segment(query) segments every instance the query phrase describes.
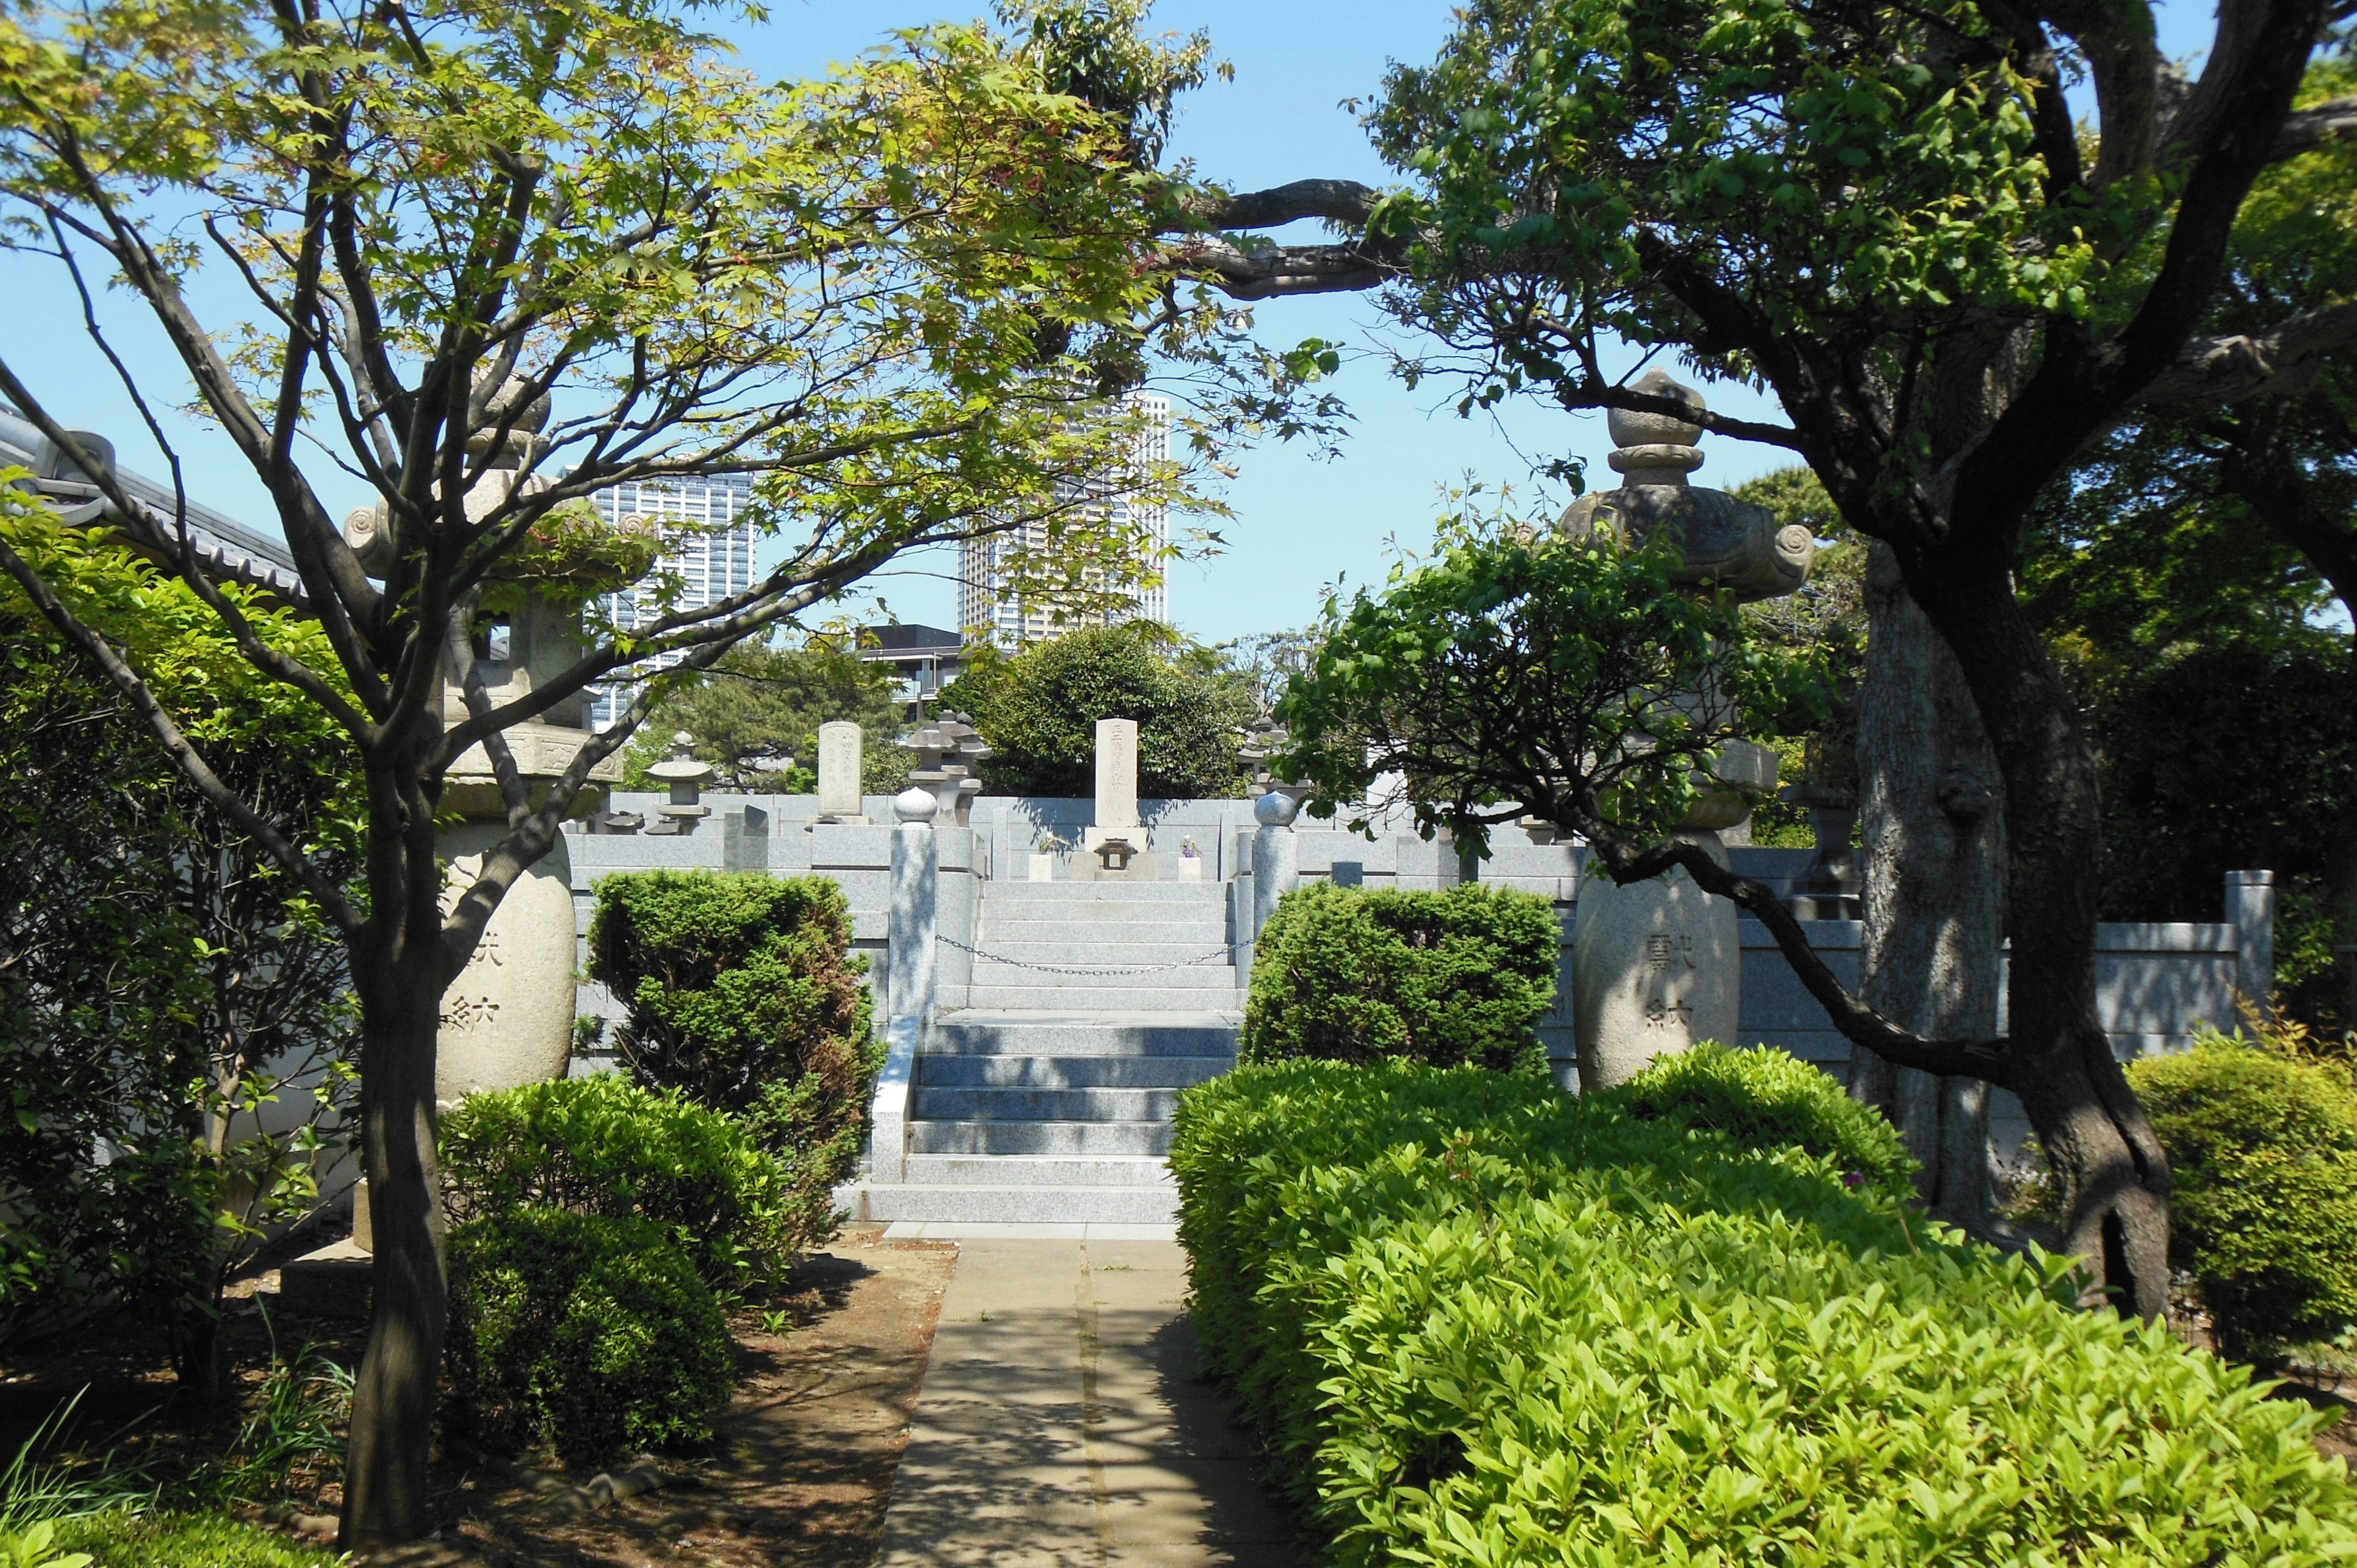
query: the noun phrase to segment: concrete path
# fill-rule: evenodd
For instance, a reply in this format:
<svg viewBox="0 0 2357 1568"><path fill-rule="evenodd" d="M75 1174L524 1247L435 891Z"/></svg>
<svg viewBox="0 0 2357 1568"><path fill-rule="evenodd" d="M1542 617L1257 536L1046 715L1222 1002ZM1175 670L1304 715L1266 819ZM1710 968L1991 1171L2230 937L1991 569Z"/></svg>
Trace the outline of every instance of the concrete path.
<svg viewBox="0 0 2357 1568"><path fill-rule="evenodd" d="M1160 1227L960 1227L960 1251L886 1519L878 1562L886 1568L1286 1568L1304 1560L1286 1513L1265 1495L1251 1471L1249 1438L1225 1422L1211 1385L1196 1380L1192 1331L1182 1313L1186 1256Z"/></svg>

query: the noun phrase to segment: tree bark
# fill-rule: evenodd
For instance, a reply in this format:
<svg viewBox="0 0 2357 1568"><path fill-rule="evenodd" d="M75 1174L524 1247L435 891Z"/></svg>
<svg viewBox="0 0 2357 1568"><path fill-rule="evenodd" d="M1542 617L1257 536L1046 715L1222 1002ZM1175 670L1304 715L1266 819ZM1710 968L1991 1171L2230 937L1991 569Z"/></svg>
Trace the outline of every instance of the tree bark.
<svg viewBox="0 0 2357 1568"><path fill-rule="evenodd" d="M374 1239L370 1331L354 1391L340 1542L347 1551L405 1542L426 1533L428 1470L447 1305L445 1233L436 1150L436 1065L441 995L447 983L430 944L427 951L353 956L362 1006L362 1123Z"/></svg>
<svg viewBox="0 0 2357 1568"><path fill-rule="evenodd" d="M2007 926L2010 939L2008 1077L2061 1185L2065 1209L2064 1248L2084 1260L2118 1309L2154 1318L2167 1308L2169 1170L2158 1140L2110 1048L2096 1011L2094 950L2102 846L2097 764L2069 697L2016 596L2001 532L1958 528L1952 536L1975 542L1908 562L1907 585L1956 658L1980 712L2002 776L2005 807Z"/></svg>
<svg viewBox="0 0 2357 1568"><path fill-rule="evenodd" d="M1858 699L1858 755L1866 856L1860 993L1878 1013L1931 1037L1994 1037L1997 1032L2003 929L2004 822L2000 772L1962 671L1907 589L1890 547L1877 542L1869 550L1866 597L1869 625L1867 663ZM1850 1092L1889 1115L1921 1167L1918 1190L1932 1214L1969 1230L1982 1226L1988 1198L1987 1084L1967 1078L1937 1076L1857 1051L1851 1066Z"/></svg>

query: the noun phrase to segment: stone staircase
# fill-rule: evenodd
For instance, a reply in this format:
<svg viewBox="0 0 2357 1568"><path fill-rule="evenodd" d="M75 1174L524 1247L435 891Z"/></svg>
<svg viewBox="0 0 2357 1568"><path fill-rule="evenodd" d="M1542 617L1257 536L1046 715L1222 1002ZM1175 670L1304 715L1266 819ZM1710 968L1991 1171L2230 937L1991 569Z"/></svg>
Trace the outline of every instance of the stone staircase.
<svg viewBox="0 0 2357 1568"><path fill-rule="evenodd" d="M938 1014L920 1042L911 1091L905 1182L861 1184L856 1210L872 1220L1169 1223L1177 1196L1165 1162L1180 1090L1230 1069L1234 1060L1242 1003L1229 957L1225 887L1218 883L989 882L982 892L968 1006Z"/></svg>

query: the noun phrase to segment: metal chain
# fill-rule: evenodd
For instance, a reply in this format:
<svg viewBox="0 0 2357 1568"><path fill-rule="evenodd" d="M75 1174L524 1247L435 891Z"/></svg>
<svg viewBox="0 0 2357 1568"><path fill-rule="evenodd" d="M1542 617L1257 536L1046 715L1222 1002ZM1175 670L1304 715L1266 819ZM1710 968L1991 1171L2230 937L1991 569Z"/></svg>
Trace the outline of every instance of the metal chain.
<svg viewBox="0 0 2357 1568"><path fill-rule="evenodd" d="M1138 975L1206 966L1214 957L1225 962L1232 957L1230 948L1226 942L1199 957L1182 962L1133 967L1111 966L1060 966L1028 962L989 952L942 934L936 938L938 941L987 961L1045 973L1096 976Z"/></svg>

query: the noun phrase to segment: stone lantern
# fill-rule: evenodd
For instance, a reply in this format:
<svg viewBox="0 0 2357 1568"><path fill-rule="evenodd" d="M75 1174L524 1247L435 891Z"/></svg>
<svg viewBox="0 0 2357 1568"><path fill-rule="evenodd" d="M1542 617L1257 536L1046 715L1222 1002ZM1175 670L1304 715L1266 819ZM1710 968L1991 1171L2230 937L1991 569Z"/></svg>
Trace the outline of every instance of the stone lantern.
<svg viewBox="0 0 2357 1568"><path fill-rule="evenodd" d="M446 1106L470 1093L557 1079L568 1069L575 1018L576 927L566 834L558 834L552 848L511 886L489 922L473 957L445 995L438 1043L436 1095ZM508 615L478 618L477 669L494 705L516 701L571 666L581 656L580 607L555 595L518 591ZM439 851L451 865L444 898L450 906L479 875L484 857L507 833L506 810L487 750L479 743L448 769L440 805L465 819L441 834ZM586 727L586 697L576 695L501 732L528 789L538 801L593 736ZM464 499L468 517L481 517L521 485L528 491L546 487L545 478L520 478L520 470L550 413L544 395L518 409L494 399L493 419L515 413L514 430ZM381 577L391 565L384 503L349 513L343 532L366 569ZM619 752L598 764L572 806L575 816L595 812L623 772ZM446 662L439 707L446 727L468 718L463 692ZM470 456L489 453L493 433L485 430L469 445Z"/></svg>
<svg viewBox="0 0 2357 1568"><path fill-rule="evenodd" d="M1583 1089L1594 1090L1625 1081L1661 1056L1680 1053L1700 1039L1737 1045L1740 959L1736 906L1703 893L1681 869L1624 888L1601 876L1584 879L1577 904L1573 974L1574 1030ZM1619 489L1582 497L1563 513L1557 530L1577 539L1607 533L1627 544L1674 542L1682 555L1671 581L1700 590L1727 591L1742 602L1790 595L1806 581L1816 546L1807 528L1779 525L1769 509L1688 483L1687 475L1702 465L1700 424L1671 415L1613 411L1607 421L1617 448L1607 460L1624 480ZM1727 865L1720 831L1740 823L1776 783L1776 754L1749 741L1731 740L1695 782L1699 793L1675 833ZM1700 395L1655 368L1632 383L1632 390L1706 411ZM1668 701L1702 718L1723 719L1725 700L1712 689L1674 693Z"/></svg>
<svg viewBox="0 0 2357 1568"><path fill-rule="evenodd" d="M670 757L648 768L646 775L669 789L669 802L657 810L663 822L650 831L651 834L692 835L700 821L710 814L710 808L700 804L700 789L715 775L714 766L692 757L693 736L683 730L673 734Z"/></svg>
<svg viewBox="0 0 2357 1568"><path fill-rule="evenodd" d="M972 766L995 754L963 714L944 713L896 743L916 754L916 765L909 775L913 786L932 791L936 801L935 825L969 825L972 800L981 792L982 781L973 775Z"/></svg>

